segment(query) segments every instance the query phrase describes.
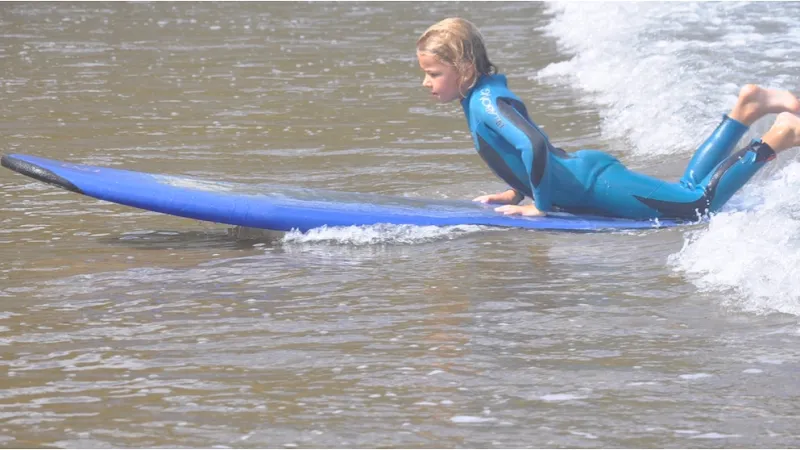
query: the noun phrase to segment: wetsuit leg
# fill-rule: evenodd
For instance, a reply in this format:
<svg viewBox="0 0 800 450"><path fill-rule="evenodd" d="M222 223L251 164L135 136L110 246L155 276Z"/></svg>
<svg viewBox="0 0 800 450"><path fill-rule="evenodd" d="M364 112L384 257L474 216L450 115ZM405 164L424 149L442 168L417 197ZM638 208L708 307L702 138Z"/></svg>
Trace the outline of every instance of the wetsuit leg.
<svg viewBox="0 0 800 450"><path fill-rule="evenodd" d="M590 185L583 209L610 216L637 219L672 218L694 220L705 214L718 211L765 163L775 158L775 151L762 141L753 141L750 145L731 155L718 164L697 184L690 186L681 182L671 183L646 175L631 171L617 161L607 165L595 178ZM595 159L597 155L587 154L586 157Z"/></svg>
<svg viewBox="0 0 800 450"><path fill-rule="evenodd" d="M629 171L623 167L612 166L598 178L598 182L607 185L607 199L603 205L608 213L616 216L643 219L661 217L693 220L705 214L718 211L765 163L775 158L775 151L762 141L753 141L750 145L731 155L720 163L699 183L693 187L689 187L682 183L667 183L644 175Z"/></svg>
<svg viewBox="0 0 800 450"><path fill-rule="evenodd" d="M696 187L703 179L707 177L718 164L729 155L748 128L747 126L725 115L722 121L713 132L697 150L689 163L683 176L679 182L690 189Z"/></svg>
<svg viewBox="0 0 800 450"><path fill-rule="evenodd" d="M716 212L745 184L750 180L755 173L769 161L773 160L776 156L775 151L767 144L759 140L754 140L748 146L732 155L717 166L714 170L701 184L708 199L710 212Z"/></svg>

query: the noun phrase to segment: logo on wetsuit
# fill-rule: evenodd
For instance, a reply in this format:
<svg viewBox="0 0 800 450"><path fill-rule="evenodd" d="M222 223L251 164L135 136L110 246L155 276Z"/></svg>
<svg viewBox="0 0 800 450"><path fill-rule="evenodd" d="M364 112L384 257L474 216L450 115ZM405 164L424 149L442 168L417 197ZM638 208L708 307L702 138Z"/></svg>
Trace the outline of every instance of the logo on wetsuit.
<svg viewBox="0 0 800 450"><path fill-rule="evenodd" d="M486 87L480 91L480 100L484 108L486 113L494 117L496 126L501 129L504 125L504 124L498 112L494 106L491 99L491 93L490 88Z"/></svg>

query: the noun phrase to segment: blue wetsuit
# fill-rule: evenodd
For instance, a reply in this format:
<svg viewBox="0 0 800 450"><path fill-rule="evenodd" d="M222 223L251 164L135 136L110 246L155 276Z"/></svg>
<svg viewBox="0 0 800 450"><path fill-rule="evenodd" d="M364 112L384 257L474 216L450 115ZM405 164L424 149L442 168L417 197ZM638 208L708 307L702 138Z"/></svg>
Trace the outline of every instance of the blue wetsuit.
<svg viewBox="0 0 800 450"><path fill-rule="evenodd" d="M726 116L712 134L696 152L679 183L671 183L629 170L613 156L597 150L580 150L570 154L552 145L547 136L530 118L522 101L508 89L505 75L483 75L462 101L467 121L479 154L494 172L517 192L532 198L540 211L561 211L638 219L664 218L695 219L700 215L716 211L768 161L775 157L775 152L766 144L756 140L737 153L730 153L749 127Z"/></svg>

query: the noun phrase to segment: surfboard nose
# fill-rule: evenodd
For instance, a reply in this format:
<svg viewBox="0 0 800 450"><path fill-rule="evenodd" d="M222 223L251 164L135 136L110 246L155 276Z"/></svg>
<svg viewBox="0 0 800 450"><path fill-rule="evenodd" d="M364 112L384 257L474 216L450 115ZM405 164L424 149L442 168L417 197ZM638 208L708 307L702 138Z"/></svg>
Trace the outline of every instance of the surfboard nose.
<svg viewBox="0 0 800 450"><path fill-rule="evenodd" d="M81 190L71 182L60 176L50 170L41 167L32 162L25 160L22 155L17 155L12 154L8 155L3 155L0 159L0 165L14 171L42 182L56 186L77 193L84 194Z"/></svg>

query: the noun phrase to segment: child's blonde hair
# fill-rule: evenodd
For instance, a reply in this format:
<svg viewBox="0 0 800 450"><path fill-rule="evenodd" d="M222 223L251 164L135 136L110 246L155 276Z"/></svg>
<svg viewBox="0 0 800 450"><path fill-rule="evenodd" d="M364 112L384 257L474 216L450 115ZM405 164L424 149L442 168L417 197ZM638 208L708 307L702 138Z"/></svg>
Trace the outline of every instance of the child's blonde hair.
<svg viewBox="0 0 800 450"><path fill-rule="evenodd" d="M417 41L417 52L428 53L433 55L441 61L454 66L461 76L462 85L469 82L468 89L472 88L481 74L492 74L497 73L498 69L489 59L482 35L474 24L467 20L459 18L447 18L433 25L426 30ZM470 66L475 69L474 73L469 70Z"/></svg>

